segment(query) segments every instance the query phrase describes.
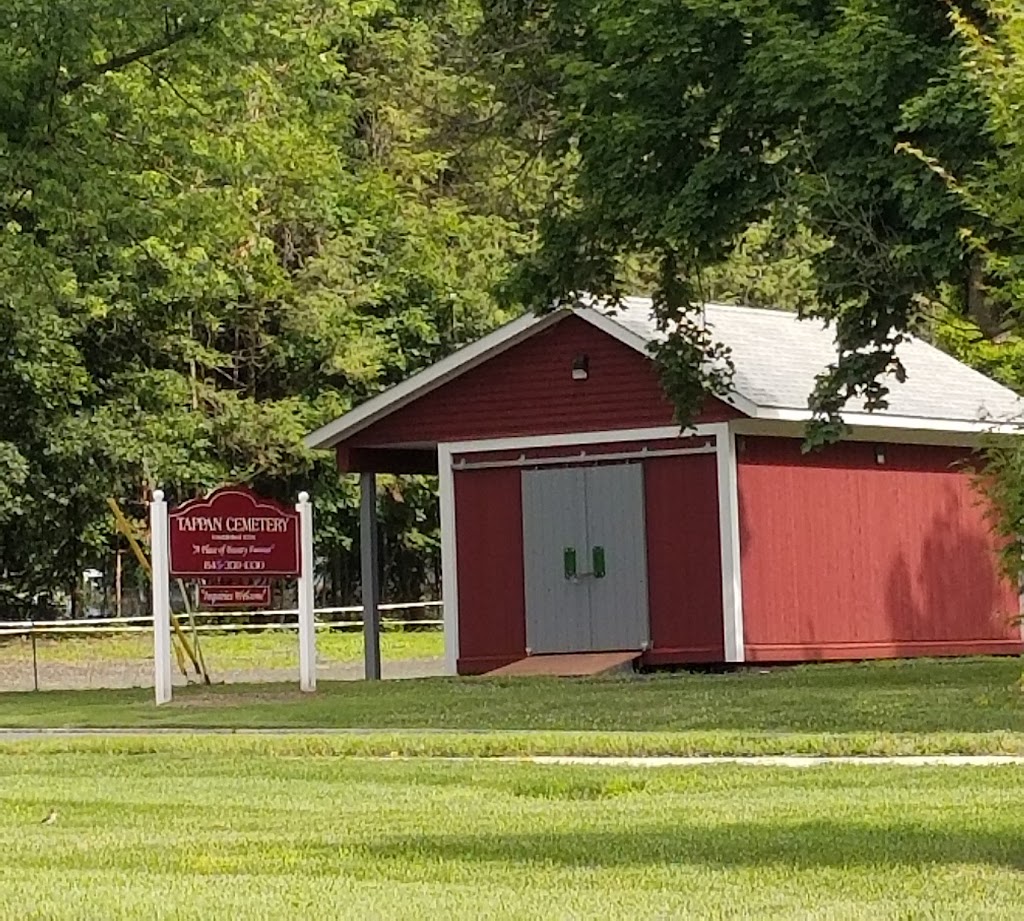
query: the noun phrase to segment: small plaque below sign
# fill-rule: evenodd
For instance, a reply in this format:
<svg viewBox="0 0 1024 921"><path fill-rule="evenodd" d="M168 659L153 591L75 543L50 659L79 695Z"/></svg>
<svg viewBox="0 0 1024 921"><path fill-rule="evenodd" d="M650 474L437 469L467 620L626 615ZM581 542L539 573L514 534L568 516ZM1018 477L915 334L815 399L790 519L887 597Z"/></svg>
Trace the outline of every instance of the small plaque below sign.
<svg viewBox="0 0 1024 921"><path fill-rule="evenodd" d="M266 607L270 605L270 585L204 585L199 588L199 598L201 606L218 607L243 607L247 608Z"/></svg>

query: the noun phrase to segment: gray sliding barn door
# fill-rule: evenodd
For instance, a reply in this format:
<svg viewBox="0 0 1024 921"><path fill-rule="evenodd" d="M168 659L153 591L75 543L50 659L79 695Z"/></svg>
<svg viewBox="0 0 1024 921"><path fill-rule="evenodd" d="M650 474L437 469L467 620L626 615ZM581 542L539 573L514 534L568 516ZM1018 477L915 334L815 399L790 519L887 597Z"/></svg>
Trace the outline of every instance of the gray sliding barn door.
<svg viewBox="0 0 1024 921"><path fill-rule="evenodd" d="M598 570L589 580L590 600L591 650L619 650L643 648L649 641L648 591L643 467L638 463L594 467L586 469L587 532L591 556L591 571Z"/></svg>
<svg viewBox="0 0 1024 921"><path fill-rule="evenodd" d="M580 651L589 648L590 636L588 587L584 579L571 577L574 556L576 569L583 569L582 554L587 546L585 506L585 471L581 468L525 470L522 475L523 532L526 615L526 648L532 654Z"/></svg>
<svg viewBox="0 0 1024 921"><path fill-rule="evenodd" d="M606 466L527 470L522 473L523 522L527 649L531 654L641 649L648 643L649 633L643 471L640 464L619 464Z"/></svg>

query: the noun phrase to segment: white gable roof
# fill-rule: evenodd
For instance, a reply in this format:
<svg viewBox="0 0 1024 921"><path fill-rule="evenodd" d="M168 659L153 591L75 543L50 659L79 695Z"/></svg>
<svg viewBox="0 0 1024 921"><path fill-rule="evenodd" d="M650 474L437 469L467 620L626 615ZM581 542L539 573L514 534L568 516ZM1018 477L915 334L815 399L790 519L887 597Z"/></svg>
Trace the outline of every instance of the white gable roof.
<svg viewBox="0 0 1024 921"><path fill-rule="evenodd" d="M704 318L715 339L730 349L735 367L732 392L722 398L753 419L792 421L809 420L808 399L817 378L837 357L833 334L820 320L802 319L789 312L708 303L703 309ZM913 336L896 348L908 374L905 383L887 379L889 407L869 413L852 402L842 415L847 424L951 432L1024 432L1024 402L1014 392ZM615 311L594 307L565 308L540 316L524 315L368 401L306 436L305 443L311 448L328 448L572 313L646 355L658 335L649 298L628 298Z"/></svg>

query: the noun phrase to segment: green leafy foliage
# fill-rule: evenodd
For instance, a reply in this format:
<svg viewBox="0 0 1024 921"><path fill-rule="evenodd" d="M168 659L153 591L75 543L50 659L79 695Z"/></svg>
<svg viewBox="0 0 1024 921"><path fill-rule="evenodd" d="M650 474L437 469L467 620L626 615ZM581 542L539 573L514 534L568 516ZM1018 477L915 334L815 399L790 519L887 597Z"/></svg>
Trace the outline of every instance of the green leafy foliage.
<svg viewBox="0 0 1024 921"><path fill-rule="evenodd" d="M994 149L985 127L986 105L961 66L960 47L943 5L889 0L861 0L846 4L728 0L562 2L558 0L509 0L489 6L485 32L510 105L522 124L541 123L547 156L575 163L542 226L542 247L521 266L516 292L539 307L588 290L614 297L620 290L623 262L635 254L649 254L660 266L657 301L667 327L688 315L661 353L670 390L684 421L696 413L701 393L727 385L692 305L701 298L701 274L721 262L740 235L772 216L794 215L787 236L801 228L825 244L811 249L814 298L787 297L794 306L833 322L838 346L836 362L820 379L810 402L819 422L816 438L832 438L842 430L838 414L849 399L859 396L870 409L885 406L884 373L902 373L895 349L921 313L920 298L948 280L966 276L963 227L977 217L922 163L893 151L898 141L920 145L958 172L971 173ZM981 5L971 3L963 14L984 25L987 17ZM812 277L793 279L799 288Z"/></svg>
<svg viewBox="0 0 1024 921"><path fill-rule="evenodd" d="M502 185L517 156L494 141L479 142L471 124L487 115L490 87L464 76L463 50L474 16L472 3L451 0L426 13L399 1L274 0L257 8L228 0L121 6L65 0L45 4L16 0L0 11L0 375L0 460L0 604L24 608L62 588L75 602L78 574L87 564L102 565L113 537L103 500L114 495L141 521L149 488L159 485L179 500L226 481L246 481L285 499L308 487L315 497L322 550L327 556L349 552L355 499L326 459L314 459L301 447L303 433L489 328L504 317L488 295L529 220L522 190ZM402 505L384 500L385 516ZM393 572L409 559L396 555Z"/></svg>
<svg viewBox="0 0 1024 921"><path fill-rule="evenodd" d="M1024 136L1018 112L1024 100L1024 13L1014 4L992 1L987 29L956 10L952 18L961 45L964 74L984 104L987 134L996 149L975 171L965 171L928 151L907 147L903 151L925 164L975 219L965 223L961 236L974 270L962 298L973 308L971 321L942 311L936 320L936 339L946 350L1020 393L1024 393L1024 343L1020 305L1024 287L1024 235L1020 229L1024 211ZM1024 530L1024 452L1017 438L991 437L985 449L986 468L979 481L992 503L992 525L1003 540L1003 562L1006 573L1018 581L1024 574L1024 556L1021 551L1021 535Z"/></svg>
<svg viewBox="0 0 1024 921"><path fill-rule="evenodd" d="M968 315L984 338L938 328L936 340L1015 387L1021 382L1015 338L1021 290L1021 16L1010 3L973 1L956 10L905 0L860 0L842 5L796 0L500 0L272 0L257 7L234 0L180 0L119 7L108 0L10 0L0 11L0 405L0 608L26 611L68 596L76 609L81 569L111 560L112 531L103 500L112 495L140 522L148 493L158 483L176 500L237 479L289 500L303 487L314 493L324 577L334 601L352 597L357 509L353 486L302 448L300 435L490 329L522 304L540 309L591 292L612 297L640 290L653 294L666 339L656 353L682 421L692 418L704 396L728 388L732 362L692 307L702 300L740 301L821 316L835 325L839 351L810 399L817 418L811 444L841 435L840 410L853 397L883 407L885 373L903 374L895 351L906 333L938 314L952 325ZM410 597L437 584L437 522L428 478L382 481L386 591Z"/></svg>

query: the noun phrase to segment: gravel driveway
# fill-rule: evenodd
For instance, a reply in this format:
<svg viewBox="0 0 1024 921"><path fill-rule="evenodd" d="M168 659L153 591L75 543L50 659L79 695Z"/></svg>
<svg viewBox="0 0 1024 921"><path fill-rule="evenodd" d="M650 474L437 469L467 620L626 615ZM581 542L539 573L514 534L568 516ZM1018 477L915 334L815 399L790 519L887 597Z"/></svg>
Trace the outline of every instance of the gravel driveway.
<svg viewBox="0 0 1024 921"><path fill-rule="evenodd" d="M39 690L54 690L107 689L154 686L152 660L133 660L78 663L39 662ZM269 683L298 681L298 666L291 668L255 668L220 670L213 666L210 671L213 683ZM382 666L383 678L390 679L433 677L444 674L444 660L439 658L385 661ZM34 683L31 659L0 663L0 692L33 690ZM328 662L318 664L317 675L320 680L360 680L363 676L362 662ZM173 677L175 686L185 685L187 681L175 667Z"/></svg>

